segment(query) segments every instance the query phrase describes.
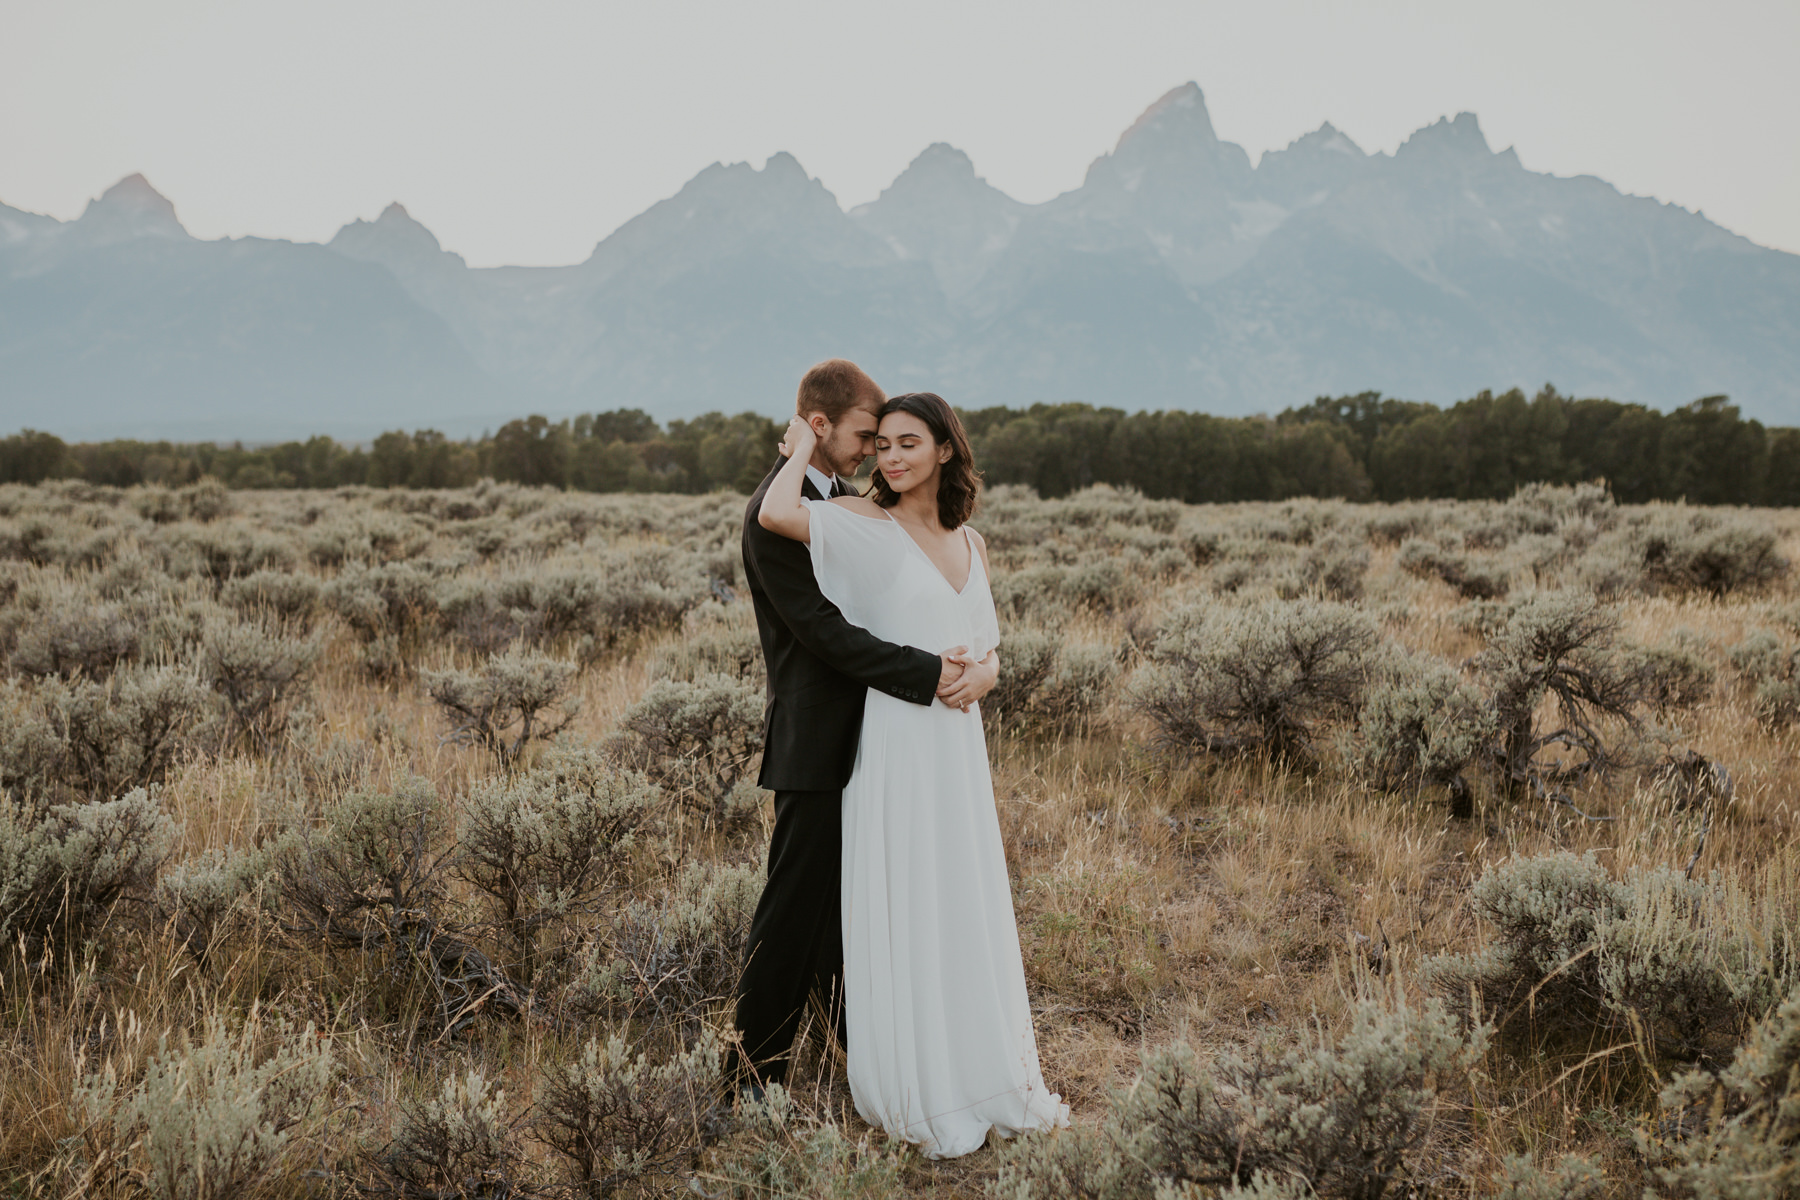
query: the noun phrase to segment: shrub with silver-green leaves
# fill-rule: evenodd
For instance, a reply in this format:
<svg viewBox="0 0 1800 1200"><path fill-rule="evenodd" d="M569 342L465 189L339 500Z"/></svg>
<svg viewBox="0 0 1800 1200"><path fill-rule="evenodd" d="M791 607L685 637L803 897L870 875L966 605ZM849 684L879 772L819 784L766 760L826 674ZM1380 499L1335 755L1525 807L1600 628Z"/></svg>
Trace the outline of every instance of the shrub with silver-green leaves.
<svg viewBox="0 0 1800 1200"><path fill-rule="evenodd" d="M1775 634L1767 630L1754 630L1727 651L1728 659L1744 683L1751 688L1757 716L1767 726L1778 728L1791 724L1800 716L1800 671L1795 670L1800 655L1789 651Z"/></svg>
<svg viewBox="0 0 1800 1200"><path fill-rule="evenodd" d="M868 1130L854 1141L836 1121L800 1113L790 1093L780 1084L770 1084L761 1100L739 1106L737 1131L747 1144L719 1163L716 1172L732 1200L882 1200L903 1191L908 1149L904 1141L879 1144Z"/></svg>
<svg viewBox="0 0 1800 1200"><path fill-rule="evenodd" d="M990 726L1005 727L1018 723L1024 718L1028 705L1055 665L1059 643L1055 635L1045 630L1026 626L1005 629L1002 638L1001 671L993 689L981 702L984 717Z"/></svg>
<svg viewBox="0 0 1800 1200"><path fill-rule="evenodd" d="M1724 1070L1696 1069L1677 1077L1660 1094L1663 1119L1654 1130L1637 1133L1637 1148L1650 1166L1654 1187L1645 1194L1690 1200L1789 1200L1800 1195L1800 991L1795 991L1752 1031Z"/></svg>
<svg viewBox="0 0 1800 1200"><path fill-rule="evenodd" d="M1563 1157L1554 1167L1546 1168L1525 1155L1509 1155L1503 1161L1501 1169L1494 1178L1491 1195L1497 1200L1595 1200L1604 1191L1604 1177L1592 1161L1584 1156L1570 1154Z"/></svg>
<svg viewBox="0 0 1800 1200"><path fill-rule="evenodd" d="M394 943L410 919L430 916L442 910L446 892L445 868L450 849L449 819L433 785L426 779L412 777L401 780L392 792L354 792L325 812L322 826L305 825L289 831L270 848L270 862L286 924L339 945L369 948Z"/></svg>
<svg viewBox="0 0 1800 1200"><path fill-rule="evenodd" d="M1662 714L1674 709L1691 708L1711 696L1717 674L1701 639L1687 630L1677 630L1667 638L1653 645L1632 648L1627 651L1630 661L1627 669L1636 677L1642 701Z"/></svg>
<svg viewBox="0 0 1800 1200"><path fill-rule="evenodd" d="M489 658L476 672L457 669L424 672L422 682L450 725L449 740L484 748L501 768L511 768L531 741L553 737L567 726L579 709L579 698L569 693L578 671L576 665L533 650L514 649Z"/></svg>
<svg viewBox="0 0 1800 1200"><path fill-rule="evenodd" d="M1365 541L1344 533L1333 533L1317 541L1302 555L1299 570L1299 580L1305 589L1331 600L1354 601L1361 599L1371 556Z"/></svg>
<svg viewBox="0 0 1800 1200"><path fill-rule="evenodd" d="M762 685L766 678L761 644L751 605L739 601L728 604L710 602L691 611L684 619L681 637L664 652L658 664L657 676L689 681L714 674L738 677Z"/></svg>
<svg viewBox="0 0 1800 1200"><path fill-rule="evenodd" d="M1061 732L1081 732L1087 730L1107 702L1119 677L1120 667L1116 654L1110 647L1087 644L1062 645L1057 654L1053 668L1030 702L1029 711L1033 719L1047 728Z"/></svg>
<svg viewBox="0 0 1800 1200"><path fill-rule="evenodd" d="M304 695L321 648L317 639L301 640L249 623L215 623L207 628L200 652L201 677L224 702L230 732L258 749L267 749L285 731L291 706Z"/></svg>
<svg viewBox="0 0 1800 1200"><path fill-rule="evenodd" d="M212 960L213 952L240 921L247 917L260 902L262 888L272 872L269 855L261 849L232 847L208 849L165 870L155 883L153 901L158 917L204 969Z"/></svg>
<svg viewBox="0 0 1800 1200"><path fill-rule="evenodd" d="M1772 527L1751 517L1688 509L1682 506L1659 506L1634 534L1650 580L1674 591L1701 591L1717 597L1736 591L1765 586L1786 575L1790 565L1778 550L1779 536Z"/></svg>
<svg viewBox="0 0 1800 1200"><path fill-rule="evenodd" d="M310 1026L297 1031L280 1024L266 1027L254 1009L247 1021L235 1032L218 1015L208 1015L199 1041L173 1043L163 1035L140 1083L124 1091L111 1064L76 1087L75 1106L91 1143L107 1144L125 1157L152 1195L168 1200L229 1200L291 1168L300 1134L321 1117L332 1072L332 1051Z"/></svg>
<svg viewBox="0 0 1800 1200"><path fill-rule="evenodd" d="M1392 792L1424 785L1457 786L1469 765L1491 745L1495 725L1485 697L1456 670L1436 658L1421 655L1396 658L1383 672L1383 678L1369 688L1358 718L1359 742L1353 757L1358 768L1375 786Z"/></svg>
<svg viewBox="0 0 1800 1200"><path fill-rule="evenodd" d="M162 782L207 714L207 691L191 669L165 667L128 667L104 681L47 679L38 689L36 702L61 745L57 760L57 776L71 789L90 798L110 798L129 790Z"/></svg>
<svg viewBox="0 0 1800 1200"><path fill-rule="evenodd" d="M761 865L716 866L689 862L659 902L632 901L614 917L608 940L590 946L567 999L579 1017L603 1015L694 1028L706 1004L733 995L747 950L750 925L766 879Z"/></svg>
<svg viewBox="0 0 1800 1200"><path fill-rule="evenodd" d="M1472 955L1445 954L1427 961L1425 975L1455 1000L1475 994L1484 1010L1497 1014L1511 1035L1590 1035L1597 1030L1632 1027L1650 1050L1690 1060L1767 1012L1792 982L1795 960L1791 934L1776 914L1752 904L1734 884L1718 881L1694 881L1665 866L1637 871L1616 881L1592 857L1558 853L1512 861L1487 871L1470 892L1473 911L1494 929L1491 944Z"/></svg>
<svg viewBox="0 0 1800 1200"><path fill-rule="evenodd" d="M1144 1052L1139 1080L1113 1096L1101 1127L1026 1138L1004 1151L993 1195L1004 1200L1035 1200L1071 1196L1094 1200L1150 1200L1161 1187L1256 1188L1256 1179L1300 1182L1317 1196L1367 1200L1432 1186L1436 1172L1421 1149L1437 1123L1442 1090L1457 1091L1484 1051L1490 1031L1484 1026L1468 1031L1435 1000L1421 1010L1366 1000L1358 1003L1344 1036L1312 1035L1287 1050L1268 1044L1248 1054L1226 1049L1208 1065L1184 1042Z"/></svg>
<svg viewBox="0 0 1800 1200"><path fill-rule="evenodd" d="M303 633L309 631L321 610L323 586L317 577L306 573L265 569L225 582L220 593L222 601L248 616L270 619Z"/></svg>
<svg viewBox="0 0 1800 1200"><path fill-rule="evenodd" d="M479 1068L471 1066L464 1074L451 1074L436 1094L404 1102L391 1142L370 1163L379 1182L377 1194L397 1195L408 1200L495 1200L512 1195L520 1182L523 1160L511 1122L507 1121L506 1092L489 1081Z"/></svg>
<svg viewBox="0 0 1800 1200"><path fill-rule="evenodd" d="M531 999L503 968L471 943L447 903L447 862L452 853L447 816L430 782L411 777L390 793L353 793L328 812L325 826L292 829L271 848L273 897L283 930L307 939L372 955L393 978L412 980L427 990L434 1000L429 1018L447 1034L462 1030L488 1011L516 1016L531 1010Z"/></svg>
<svg viewBox="0 0 1800 1200"><path fill-rule="evenodd" d="M33 612L28 623L18 633L10 664L19 673L35 676L102 677L140 655L141 631L137 618L124 604L92 602L91 597L64 595L61 602Z"/></svg>
<svg viewBox="0 0 1800 1200"><path fill-rule="evenodd" d="M450 870L479 890L508 949L509 963L529 983L546 956L561 957L557 947L544 945L545 933L579 915L592 913L613 884L613 873L659 798L655 787L637 773L617 767L592 748L558 747L525 773L479 782L459 806L459 839Z"/></svg>
<svg viewBox="0 0 1800 1200"><path fill-rule="evenodd" d="M171 573L196 575L216 585L264 569L285 570L294 567L297 556L290 540L243 520L236 520L215 525L178 524L166 527L157 534L157 544Z"/></svg>
<svg viewBox="0 0 1800 1200"><path fill-rule="evenodd" d="M1463 553L1422 538L1409 538L1402 544L1397 561L1403 569L1418 577L1439 579L1452 587L1463 597L1473 599L1490 599L1504 597L1508 590L1508 580L1504 570L1493 564L1475 564Z"/></svg>
<svg viewBox="0 0 1800 1200"><path fill-rule="evenodd" d="M753 812L761 796L745 787L749 766L763 745L764 690L742 678L708 674L692 681L659 680L623 714L607 748L622 762L644 773L682 804L716 824L730 825Z"/></svg>
<svg viewBox="0 0 1800 1200"><path fill-rule="evenodd" d="M1606 718L1636 727L1635 711L1643 696L1642 680L1630 659L1612 646L1620 622L1616 613L1589 594L1572 590L1535 593L1515 607L1476 662L1488 681L1500 735L1499 755L1503 778L1517 790L1544 782L1538 756L1553 745L1580 752L1583 758L1559 771L1558 780L1605 772L1618 760L1601 723ZM1553 694L1561 724L1548 729L1539 724L1542 701Z"/></svg>
<svg viewBox="0 0 1800 1200"><path fill-rule="evenodd" d="M1305 600L1196 605L1176 610L1167 620L1152 648L1150 665L1134 679L1133 703L1154 722L1164 746L1185 753L1258 747L1279 758L1306 758L1312 752L1314 732L1321 722L1353 711L1369 675L1377 637L1372 621L1356 608L1333 602Z"/></svg>
<svg viewBox="0 0 1800 1200"><path fill-rule="evenodd" d="M155 796L143 788L115 800L51 806L47 811L0 794L0 945L12 946L23 941L28 951L39 949L49 937L75 943L103 925L122 898L147 893L159 867L173 849L180 827L163 812Z"/></svg>
<svg viewBox="0 0 1800 1200"><path fill-rule="evenodd" d="M617 1036L589 1039L575 1057L547 1069L540 1083L534 1136L564 1158L575 1194L597 1200L616 1194L620 1188L656 1180L674 1180L696 1165L700 1148L721 1136L727 1128L720 1087L726 1046L714 1031L704 1029L692 1047L656 1062Z"/></svg>
<svg viewBox="0 0 1800 1200"><path fill-rule="evenodd" d="M438 618L437 586L433 574L409 562L396 562L374 567L351 567L323 588L324 605L339 615L362 643L363 668L374 678L394 678L407 673L425 629Z"/></svg>

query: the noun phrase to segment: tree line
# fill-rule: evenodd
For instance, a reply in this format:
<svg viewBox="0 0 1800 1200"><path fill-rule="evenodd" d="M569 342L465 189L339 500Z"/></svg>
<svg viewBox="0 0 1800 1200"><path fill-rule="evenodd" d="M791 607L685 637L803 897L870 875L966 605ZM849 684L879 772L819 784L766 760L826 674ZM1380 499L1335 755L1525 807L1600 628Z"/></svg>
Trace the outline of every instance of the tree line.
<svg viewBox="0 0 1800 1200"><path fill-rule="evenodd" d="M1273 416L1225 417L1182 411L1135 412L1077 403L975 409L962 413L987 481L1028 484L1048 498L1096 483L1134 487L1153 498L1222 502L1317 497L1376 500L1505 498L1524 483L1606 480L1621 503L1684 499L1697 504L1800 505L1800 428L1769 428L1747 419L1723 396L1707 397L1668 412L1606 399L1566 397L1547 386L1536 394L1483 392L1446 408L1367 393L1318 400ZM555 421L536 415L508 422L490 434L457 442L434 430L391 431L360 447L322 436L274 445L116 441L71 444L32 429L0 439L0 483L72 478L109 485L184 484L211 476L235 488L456 487L484 479L598 492L749 492L769 469L784 425L758 414L713 414L661 424L639 409L622 409Z"/></svg>

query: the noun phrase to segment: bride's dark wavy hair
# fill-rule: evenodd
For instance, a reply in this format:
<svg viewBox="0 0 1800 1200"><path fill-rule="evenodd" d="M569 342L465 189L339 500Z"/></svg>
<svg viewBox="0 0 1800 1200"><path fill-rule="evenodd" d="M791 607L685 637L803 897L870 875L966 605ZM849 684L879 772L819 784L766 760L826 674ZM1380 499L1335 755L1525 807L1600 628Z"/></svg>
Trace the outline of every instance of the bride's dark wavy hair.
<svg viewBox="0 0 1800 1200"><path fill-rule="evenodd" d="M937 445L950 444L952 457L940 466L938 500L940 522L947 529L957 529L973 515L980 493L981 475L975 466L972 451L961 421L950 405L936 393L920 392L900 395L889 399L880 410L881 419L895 412L905 412L918 418L925 423ZM871 497L878 506L888 508L897 503L900 496L888 486L878 467L874 472Z"/></svg>

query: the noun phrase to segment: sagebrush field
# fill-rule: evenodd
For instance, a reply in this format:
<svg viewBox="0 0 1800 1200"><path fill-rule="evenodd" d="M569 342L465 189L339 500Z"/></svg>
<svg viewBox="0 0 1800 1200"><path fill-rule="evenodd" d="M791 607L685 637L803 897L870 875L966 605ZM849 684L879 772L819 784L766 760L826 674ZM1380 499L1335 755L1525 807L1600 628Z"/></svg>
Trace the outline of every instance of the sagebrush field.
<svg viewBox="0 0 1800 1200"><path fill-rule="evenodd" d="M764 679L738 553L743 496L592 496L491 484L447 491L230 492L206 482L180 488L0 487L0 1174L11 1196L977 1196L1163 1200L1205 1196L1787 1197L1800 1191L1800 860L1795 851L1799 515L1791 511L1617 505L1599 486L1526 488L1508 502L1192 506L1099 487L1048 502L1021 488L991 488L974 522L992 549L1004 673L984 712L1045 1076L1074 1107L1075 1129L931 1164L856 1119L835 1046L805 1038L787 1090L735 1111L720 1085L734 986L771 815L755 781Z"/></svg>

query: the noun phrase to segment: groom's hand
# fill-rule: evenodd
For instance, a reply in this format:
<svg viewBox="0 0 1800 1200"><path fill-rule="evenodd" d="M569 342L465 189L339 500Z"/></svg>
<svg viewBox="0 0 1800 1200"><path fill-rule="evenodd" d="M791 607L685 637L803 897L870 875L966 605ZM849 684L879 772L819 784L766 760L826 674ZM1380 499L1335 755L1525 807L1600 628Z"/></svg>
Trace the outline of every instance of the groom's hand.
<svg viewBox="0 0 1800 1200"><path fill-rule="evenodd" d="M937 693L940 697L963 676L967 669L967 646L957 646L940 654L941 669Z"/></svg>
<svg viewBox="0 0 1800 1200"><path fill-rule="evenodd" d="M946 705L968 712L970 706L988 694L996 685L999 672L999 662L997 654L990 652L983 660L975 661L963 658L968 667L958 680L948 685L940 685L938 696Z"/></svg>

